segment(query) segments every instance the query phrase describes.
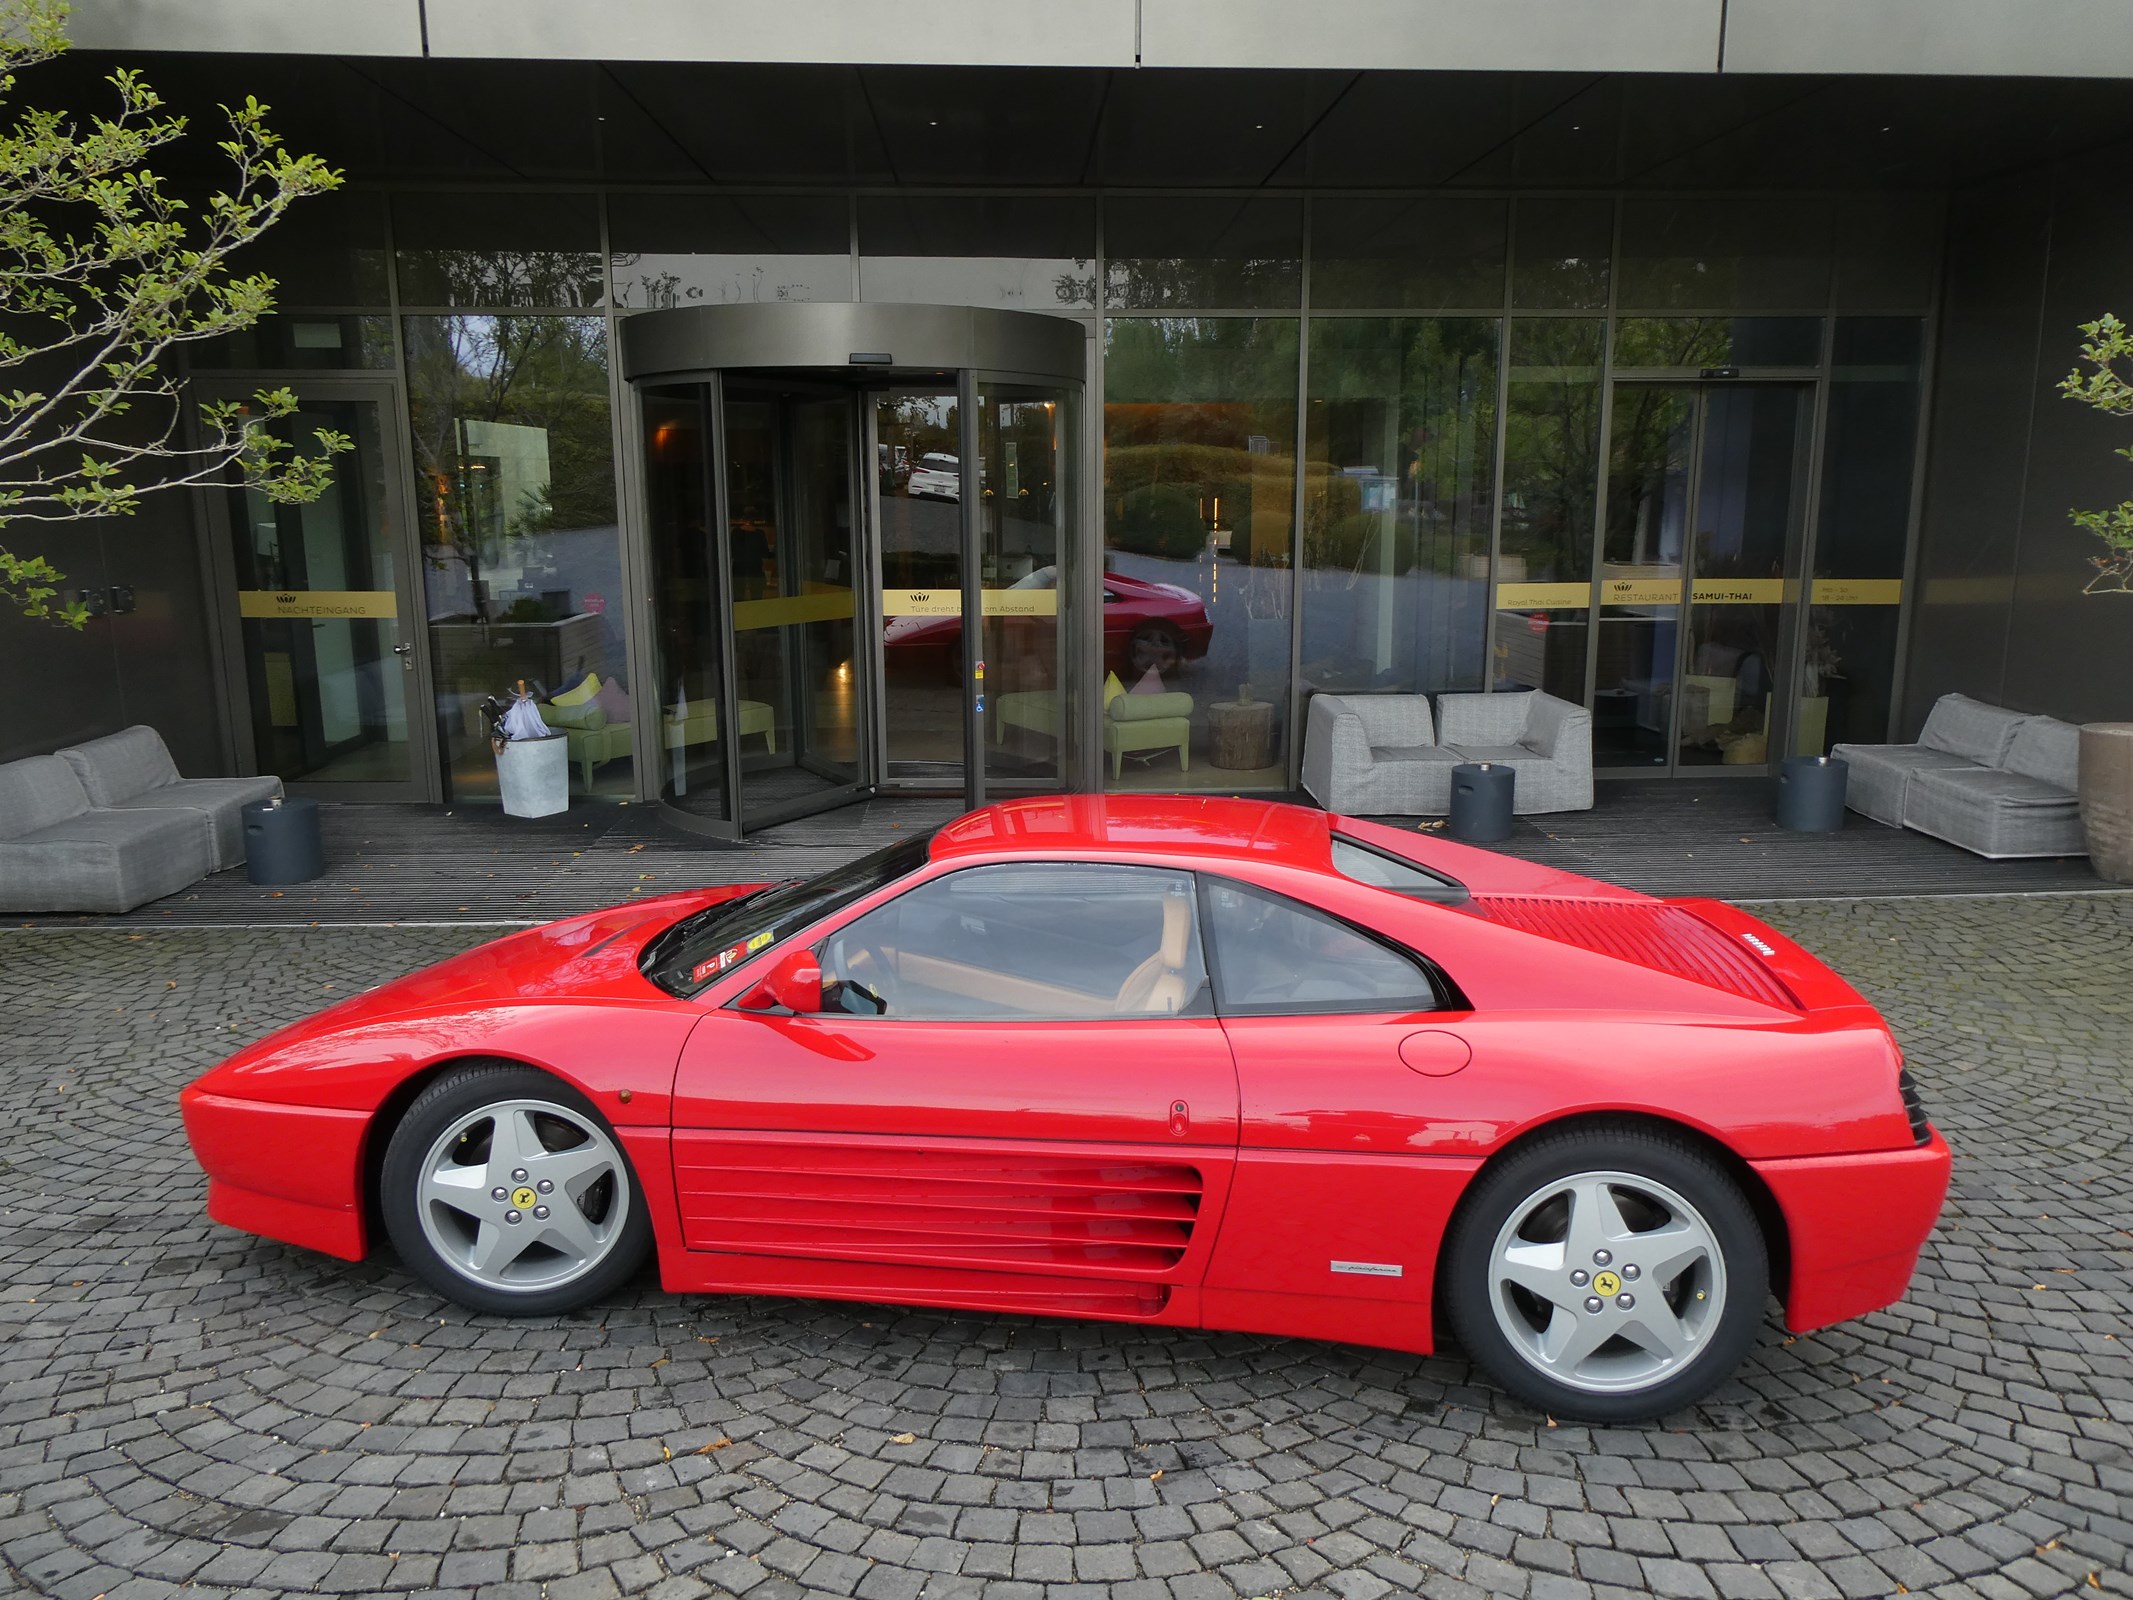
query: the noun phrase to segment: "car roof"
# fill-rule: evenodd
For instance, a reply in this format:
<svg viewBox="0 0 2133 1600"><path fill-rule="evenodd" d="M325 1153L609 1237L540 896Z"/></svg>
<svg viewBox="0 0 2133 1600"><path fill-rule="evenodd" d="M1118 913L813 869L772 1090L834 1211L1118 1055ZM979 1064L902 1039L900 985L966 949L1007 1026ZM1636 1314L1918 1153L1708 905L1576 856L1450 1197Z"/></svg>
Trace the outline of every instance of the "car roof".
<svg viewBox="0 0 2133 1600"><path fill-rule="evenodd" d="M1329 818L1325 812L1291 804L1230 798L1171 795L1074 795L1019 799L986 806L943 827L931 841L931 860L977 860L989 856L1025 856L1033 852L1147 854L1216 858L1262 857L1305 868L1330 870Z"/></svg>

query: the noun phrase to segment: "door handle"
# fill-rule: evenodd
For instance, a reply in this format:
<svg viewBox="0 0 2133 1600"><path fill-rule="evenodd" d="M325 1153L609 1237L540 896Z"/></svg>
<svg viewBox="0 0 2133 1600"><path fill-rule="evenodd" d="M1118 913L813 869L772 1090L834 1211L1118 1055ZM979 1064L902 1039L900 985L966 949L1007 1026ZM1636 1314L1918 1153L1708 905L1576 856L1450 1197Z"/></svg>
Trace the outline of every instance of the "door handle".
<svg viewBox="0 0 2133 1600"><path fill-rule="evenodd" d="M404 671L412 673L413 669L412 655L413 647L412 642L404 642L392 646L393 653L401 657Z"/></svg>

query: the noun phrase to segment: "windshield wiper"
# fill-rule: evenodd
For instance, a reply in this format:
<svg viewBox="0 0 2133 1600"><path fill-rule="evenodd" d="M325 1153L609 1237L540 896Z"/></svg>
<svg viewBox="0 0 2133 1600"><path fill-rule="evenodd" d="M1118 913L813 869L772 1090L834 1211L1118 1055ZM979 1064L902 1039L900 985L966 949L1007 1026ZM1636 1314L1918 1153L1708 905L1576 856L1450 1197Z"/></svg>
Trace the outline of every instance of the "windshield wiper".
<svg viewBox="0 0 2133 1600"><path fill-rule="evenodd" d="M657 936L647 944L640 959L640 969L647 971L658 965L672 947L728 913L778 888L800 880L786 879L762 885L744 894L714 904L684 918Z"/></svg>

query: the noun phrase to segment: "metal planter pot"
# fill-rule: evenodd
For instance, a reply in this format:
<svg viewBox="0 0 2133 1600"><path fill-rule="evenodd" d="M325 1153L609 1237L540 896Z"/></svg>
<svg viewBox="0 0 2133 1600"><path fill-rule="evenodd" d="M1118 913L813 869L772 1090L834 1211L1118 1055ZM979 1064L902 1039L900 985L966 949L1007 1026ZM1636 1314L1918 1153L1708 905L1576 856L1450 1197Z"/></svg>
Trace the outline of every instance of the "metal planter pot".
<svg viewBox="0 0 2133 1600"><path fill-rule="evenodd" d="M2079 752L2079 798L2082 823L2092 865L2099 876L2114 882L2133 883L2133 722L2087 724L2081 728Z"/></svg>
<svg viewBox="0 0 2133 1600"><path fill-rule="evenodd" d="M508 740L496 757L504 812L508 815L531 818L560 813L567 809L569 798L568 742L560 732L545 738Z"/></svg>

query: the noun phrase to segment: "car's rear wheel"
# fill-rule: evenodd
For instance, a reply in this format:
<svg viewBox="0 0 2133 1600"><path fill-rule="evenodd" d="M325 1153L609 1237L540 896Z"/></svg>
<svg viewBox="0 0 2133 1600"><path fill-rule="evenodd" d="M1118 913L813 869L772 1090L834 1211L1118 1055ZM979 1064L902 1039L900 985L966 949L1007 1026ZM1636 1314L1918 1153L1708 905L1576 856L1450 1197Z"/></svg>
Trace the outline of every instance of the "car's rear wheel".
<svg viewBox="0 0 2133 1600"><path fill-rule="evenodd" d="M432 1083L413 1101L391 1138L381 1172L381 1203L387 1230L408 1269L447 1298L480 1312L538 1314L574 1309L610 1294L638 1272L652 1237L644 1198L614 1131L582 1095L545 1073L523 1066L493 1064L457 1069Z"/></svg>
<svg viewBox="0 0 2133 1600"><path fill-rule="evenodd" d="M1711 1158L1682 1140L1642 1129L1576 1130L1543 1137L1485 1173L1463 1204L1446 1244L1445 1313L1462 1346L1502 1386L1552 1414L1593 1421L1646 1420L1695 1401L1728 1377L1752 1343L1769 1292L1766 1249L1755 1215L1731 1177Z"/></svg>

